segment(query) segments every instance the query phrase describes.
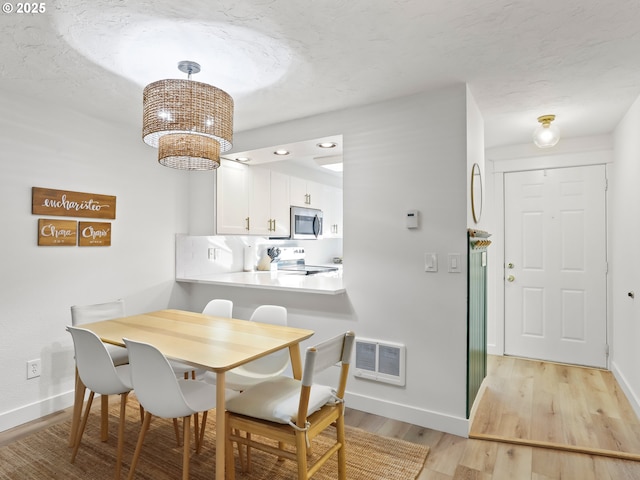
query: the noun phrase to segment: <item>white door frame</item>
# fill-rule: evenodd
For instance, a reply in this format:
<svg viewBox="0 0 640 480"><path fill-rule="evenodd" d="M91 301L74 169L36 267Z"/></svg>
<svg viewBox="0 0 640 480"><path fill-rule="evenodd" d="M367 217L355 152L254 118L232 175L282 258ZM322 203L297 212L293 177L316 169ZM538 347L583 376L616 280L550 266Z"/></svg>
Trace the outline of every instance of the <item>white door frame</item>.
<svg viewBox="0 0 640 480"><path fill-rule="evenodd" d="M555 168L584 166L602 164L608 164L613 162L613 151L603 150L561 155L549 155L537 157L520 158L516 160L493 160L488 156L485 165L485 175L492 174L492 191L487 192L494 210L492 232L492 244L489 257L490 269L488 308L488 341L487 350L489 354L498 355L504 355L505 347L505 309L504 286L504 232L505 228L504 217L505 210L504 195L504 173ZM612 324L610 312L611 299L610 282L607 280L607 338L612 339ZM606 361L609 369L611 354ZM608 214L608 200L607 202L607 218ZM615 347L610 345L611 350Z"/></svg>

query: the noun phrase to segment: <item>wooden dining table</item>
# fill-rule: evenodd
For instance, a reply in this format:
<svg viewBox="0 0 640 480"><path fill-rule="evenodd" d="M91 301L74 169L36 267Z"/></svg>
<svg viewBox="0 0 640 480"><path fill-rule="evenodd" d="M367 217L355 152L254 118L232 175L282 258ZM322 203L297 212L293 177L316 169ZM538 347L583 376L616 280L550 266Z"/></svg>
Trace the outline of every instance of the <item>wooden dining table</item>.
<svg viewBox="0 0 640 480"><path fill-rule="evenodd" d="M92 331L106 343L124 346L123 338L149 343L159 349L167 358L180 361L216 373L216 480L225 480L225 373L236 367L284 348L289 348L293 377L300 380L302 374L302 366L300 350L300 343L315 333L311 330L212 316L181 310L163 310L153 312L85 324L80 327Z"/></svg>

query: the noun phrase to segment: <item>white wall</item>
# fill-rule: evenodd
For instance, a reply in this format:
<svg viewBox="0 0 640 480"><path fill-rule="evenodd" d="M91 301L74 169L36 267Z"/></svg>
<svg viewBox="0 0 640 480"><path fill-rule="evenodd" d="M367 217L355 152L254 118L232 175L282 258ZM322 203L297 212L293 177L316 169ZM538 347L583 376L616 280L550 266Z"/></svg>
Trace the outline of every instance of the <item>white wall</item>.
<svg viewBox="0 0 640 480"><path fill-rule="evenodd" d="M27 98L0 97L0 147L0 217L3 223L0 253L0 413L0 431L71 405L74 371L71 337L64 329L70 322L69 307L74 304L96 303L124 297L129 313L185 305L179 290L174 291L174 249L175 233L187 230L188 174L159 166L155 160L157 151L145 145L140 138L140 126L106 124L85 114L67 110L61 105L36 103ZM117 196L117 218L112 221L112 247L37 247L37 215L31 215L31 190L32 186L113 195ZM26 361L36 358L42 359L42 376L26 381Z"/></svg>
<svg viewBox="0 0 640 480"><path fill-rule="evenodd" d="M610 292L613 321L613 340L611 354L611 368L631 401L638 415L640 415L640 351L638 347L640 339L640 251L636 242L640 236L640 162L640 98L632 106L617 128L614 135L615 161L609 172L610 209L610 276L612 280ZM637 294L635 299L628 296L629 291Z"/></svg>
<svg viewBox="0 0 640 480"><path fill-rule="evenodd" d="M183 284L179 287L191 296L190 308L200 310L211 297L225 297L234 300L234 316L247 319L254 307L262 303L277 303L288 307L290 324L316 330L310 344L351 328L360 336L404 343L407 347L407 385L403 388L351 378L348 387L348 404L355 408L462 435L468 434L465 413L466 391L466 265L462 273L447 274L446 257L447 253L460 253L465 265L467 214L467 92L464 83L455 86L382 103L344 110L236 134L235 147L239 151L336 134L344 134L344 280L348 294L336 296L285 293L253 289ZM424 252L438 252L440 264L438 273L424 273ZM405 227L405 212L416 208L420 213L420 229L410 230ZM474 131L481 127L470 125Z"/></svg>

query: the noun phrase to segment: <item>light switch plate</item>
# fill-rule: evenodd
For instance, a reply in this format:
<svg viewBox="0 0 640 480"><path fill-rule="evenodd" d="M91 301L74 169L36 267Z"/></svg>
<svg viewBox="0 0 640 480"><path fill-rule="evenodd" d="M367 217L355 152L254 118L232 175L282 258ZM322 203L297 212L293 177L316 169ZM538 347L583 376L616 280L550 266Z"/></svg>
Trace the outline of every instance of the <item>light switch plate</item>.
<svg viewBox="0 0 640 480"><path fill-rule="evenodd" d="M461 255L458 253L448 253L448 269L449 273L462 273L461 262Z"/></svg>
<svg viewBox="0 0 640 480"><path fill-rule="evenodd" d="M425 253L424 255L425 267L425 271L428 272L437 272L438 270L438 261L437 254L435 253Z"/></svg>

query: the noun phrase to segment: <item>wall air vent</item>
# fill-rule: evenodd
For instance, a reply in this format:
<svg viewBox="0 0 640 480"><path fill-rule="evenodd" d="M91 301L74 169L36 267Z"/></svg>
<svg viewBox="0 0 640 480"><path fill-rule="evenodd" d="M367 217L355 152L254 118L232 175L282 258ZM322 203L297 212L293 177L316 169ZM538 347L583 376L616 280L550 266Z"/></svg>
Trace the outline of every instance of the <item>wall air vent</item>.
<svg viewBox="0 0 640 480"><path fill-rule="evenodd" d="M359 378L368 379L380 382L389 383L395 385L404 386L406 381L405 368L406 362L405 358L406 349L405 345L377 340L362 338L356 338L355 342L356 352L355 367L354 376Z"/></svg>

